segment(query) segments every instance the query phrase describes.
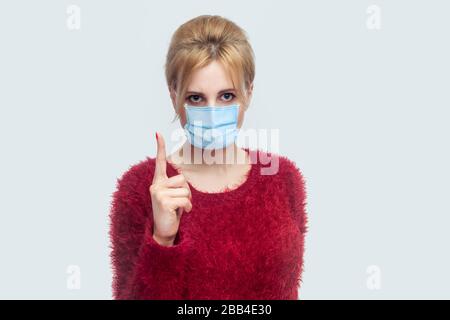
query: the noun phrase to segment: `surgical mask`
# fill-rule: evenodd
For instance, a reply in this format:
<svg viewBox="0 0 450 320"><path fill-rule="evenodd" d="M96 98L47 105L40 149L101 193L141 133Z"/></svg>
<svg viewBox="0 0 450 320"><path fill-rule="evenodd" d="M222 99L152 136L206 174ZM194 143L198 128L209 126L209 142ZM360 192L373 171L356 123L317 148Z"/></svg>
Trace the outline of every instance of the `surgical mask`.
<svg viewBox="0 0 450 320"><path fill-rule="evenodd" d="M239 130L237 126L239 110L239 104L237 104L226 106L204 106L198 107L185 104L185 108L187 121L184 129L189 142L196 147L203 149L221 149L226 147L235 142Z"/></svg>

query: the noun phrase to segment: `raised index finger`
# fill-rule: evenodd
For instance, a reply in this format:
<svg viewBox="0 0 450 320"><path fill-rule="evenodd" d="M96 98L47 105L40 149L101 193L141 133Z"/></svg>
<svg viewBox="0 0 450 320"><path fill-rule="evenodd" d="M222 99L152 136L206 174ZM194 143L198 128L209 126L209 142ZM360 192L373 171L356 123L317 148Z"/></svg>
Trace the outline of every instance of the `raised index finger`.
<svg viewBox="0 0 450 320"><path fill-rule="evenodd" d="M165 179L167 178L166 167L166 157L165 142L163 136L159 134L156 131L157 147L157 151L155 169L154 176L153 180L154 182L161 179Z"/></svg>

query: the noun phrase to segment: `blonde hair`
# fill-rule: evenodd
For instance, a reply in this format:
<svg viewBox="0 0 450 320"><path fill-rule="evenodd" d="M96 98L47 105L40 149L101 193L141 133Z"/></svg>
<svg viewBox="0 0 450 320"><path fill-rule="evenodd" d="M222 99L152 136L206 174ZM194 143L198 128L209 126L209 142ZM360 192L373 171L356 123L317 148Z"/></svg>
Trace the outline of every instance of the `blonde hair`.
<svg viewBox="0 0 450 320"><path fill-rule="evenodd" d="M203 67L216 60L222 64L229 74L236 91L237 98L241 99L246 109L249 105L247 90L253 82L255 75L254 53L248 39L246 32L233 22L223 17L215 15L201 15L182 24L175 32L172 37L166 59L165 70L167 85L176 91L177 97L175 120L179 114L185 99L178 99L186 94L191 75L194 71Z"/></svg>

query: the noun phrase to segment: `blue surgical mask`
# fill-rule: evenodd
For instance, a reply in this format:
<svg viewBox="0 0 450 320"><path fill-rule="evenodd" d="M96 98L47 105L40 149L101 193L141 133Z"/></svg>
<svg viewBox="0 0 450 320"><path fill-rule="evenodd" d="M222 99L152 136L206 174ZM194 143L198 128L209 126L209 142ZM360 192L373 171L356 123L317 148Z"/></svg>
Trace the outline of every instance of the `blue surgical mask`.
<svg viewBox="0 0 450 320"><path fill-rule="evenodd" d="M185 107L187 121L184 129L189 142L196 147L203 149L221 149L226 147L235 142L239 130L237 126L239 110L239 104L237 104L226 106L203 106L199 107L195 106L190 106L186 104Z"/></svg>

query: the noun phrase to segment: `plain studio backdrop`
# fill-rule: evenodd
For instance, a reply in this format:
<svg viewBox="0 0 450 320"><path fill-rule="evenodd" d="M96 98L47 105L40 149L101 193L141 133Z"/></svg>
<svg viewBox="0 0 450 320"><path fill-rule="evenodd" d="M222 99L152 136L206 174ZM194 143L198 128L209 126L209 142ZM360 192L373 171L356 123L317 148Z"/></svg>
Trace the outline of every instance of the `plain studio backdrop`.
<svg viewBox="0 0 450 320"><path fill-rule="evenodd" d="M0 298L110 299L112 277L109 254L109 207L117 178L134 163L156 154L155 131L162 132L171 147L169 135L180 123L171 123L174 114L164 79L164 62L171 35L181 23L201 14L217 14L231 19L246 30L256 55L256 75L254 96L242 128L279 129L279 153L294 160L307 180L309 231L306 239L305 268L300 292L302 299L450 298L449 224L450 136L449 55L450 6L448 1L383 1L379 0L311 1L168 1L59 1L4 1L0 3L0 215Z"/></svg>

